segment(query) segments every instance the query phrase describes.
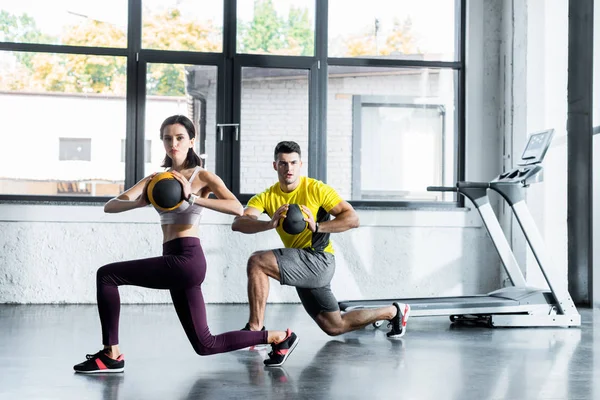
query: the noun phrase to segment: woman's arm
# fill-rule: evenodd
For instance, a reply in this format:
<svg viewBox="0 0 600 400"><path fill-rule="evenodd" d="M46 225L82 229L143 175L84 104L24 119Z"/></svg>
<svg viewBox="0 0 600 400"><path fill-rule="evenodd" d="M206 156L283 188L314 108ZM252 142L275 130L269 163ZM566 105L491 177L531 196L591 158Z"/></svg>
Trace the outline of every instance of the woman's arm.
<svg viewBox="0 0 600 400"><path fill-rule="evenodd" d="M137 208L144 207L149 204L146 199L145 193L149 182L155 174L153 174L141 180L132 187L118 196L108 201L104 207L104 212L109 213L118 213Z"/></svg>
<svg viewBox="0 0 600 400"><path fill-rule="evenodd" d="M220 212L232 215L241 216L243 213L243 207L236 197L233 194L226 186L220 177L213 173L205 170L204 170L197 176L204 184L204 185L200 192L200 197L195 199L195 204ZM216 199L208 198L210 192L214 193L217 198Z"/></svg>

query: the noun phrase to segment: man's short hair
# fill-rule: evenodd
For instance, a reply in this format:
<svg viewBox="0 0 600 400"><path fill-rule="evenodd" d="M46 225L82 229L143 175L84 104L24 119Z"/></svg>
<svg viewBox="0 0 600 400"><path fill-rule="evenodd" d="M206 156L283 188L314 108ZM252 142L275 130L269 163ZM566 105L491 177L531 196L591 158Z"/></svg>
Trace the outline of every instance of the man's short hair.
<svg viewBox="0 0 600 400"><path fill-rule="evenodd" d="M274 151L274 160L277 160L277 158L279 154L283 154L296 153L301 157L301 150L299 144L293 141L282 141L277 144Z"/></svg>

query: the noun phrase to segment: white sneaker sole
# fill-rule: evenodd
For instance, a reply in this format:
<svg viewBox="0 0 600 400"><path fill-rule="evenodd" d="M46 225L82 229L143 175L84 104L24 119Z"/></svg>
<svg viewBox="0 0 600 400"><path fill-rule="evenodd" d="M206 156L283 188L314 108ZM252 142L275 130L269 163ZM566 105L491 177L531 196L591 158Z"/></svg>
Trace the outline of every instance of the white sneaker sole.
<svg viewBox="0 0 600 400"><path fill-rule="evenodd" d="M124 366L123 368L109 369L100 370L88 371L75 371L76 373L87 374L99 374L116 373L120 373L124 372Z"/></svg>

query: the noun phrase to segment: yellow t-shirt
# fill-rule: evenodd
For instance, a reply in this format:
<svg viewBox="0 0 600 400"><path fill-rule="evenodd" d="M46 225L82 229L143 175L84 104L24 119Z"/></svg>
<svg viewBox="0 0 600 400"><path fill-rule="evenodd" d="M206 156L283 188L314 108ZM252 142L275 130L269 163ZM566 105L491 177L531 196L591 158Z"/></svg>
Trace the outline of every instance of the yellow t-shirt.
<svg viewBox="0 0 600 400"><path fill-rule="evenodd" d="M322 222L330 219L329 211L343 200L332 187L318 180L301 175L299 184L294 191L287 193L282 191L278 182L263 192L254 196L248 201L247 206L266 213L270 218L284 204L295 204L307 206L312 212L316 222ZM290 235L285 232L280 223L276 230L286 248L311 248L317 251L334 252L328 233L313 233L307 228L298 235Z"/></svg>

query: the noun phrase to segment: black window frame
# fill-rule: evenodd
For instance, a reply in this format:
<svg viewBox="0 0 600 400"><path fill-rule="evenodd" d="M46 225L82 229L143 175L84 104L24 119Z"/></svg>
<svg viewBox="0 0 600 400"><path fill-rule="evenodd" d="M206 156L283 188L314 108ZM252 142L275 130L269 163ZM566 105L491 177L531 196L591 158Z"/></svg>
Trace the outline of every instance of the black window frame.
<svg viewBox="0 0 600 400"><path fill-rule="evenodd" d="M145 72L137 66L140 61L159 63L203 63L220 67L219 80L224 90L220 95L219 104L231 105L240 101L240 95L230 83L234 77L236 63L242 61L244 66L255 65L267 68L278 68L282 67L304 69L311 65L311 93L309 101L309 152L308 176L327 182L327 87L329 66L351 66L417 68L442 68L455 70L457 78L455 86L456 112L454 131L456 136L455 159L455 170L456 180L464 180L465 156L465 84L466 0L455 0L455 41L456 61L399 60L368 58L328 58L328 0L315 0L315 28L314 53L313 57L299 56L236 54L237 0L223 0L223 53L211 53L142 49L142 0L128 0L127 48L120 48L0 42L0 51L13 51L115 56L127 57L125 189L130 188L144 176L144 105L139 101L145 96ZM234 178L240 174L239 148L236 153L234 141L230 141L216 150L216 172L244 204L251 196L236 194ZM455 202L395 201L349 201L355 208L372 209L456 208L464 206L464 199L458 197ZM60 203L65 202L103 203L112 197L106 196L53 196L10 194L0 194L0 202ZM218 107L217 121L233 120L231 107Z"/></svg>

